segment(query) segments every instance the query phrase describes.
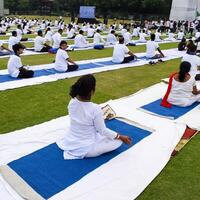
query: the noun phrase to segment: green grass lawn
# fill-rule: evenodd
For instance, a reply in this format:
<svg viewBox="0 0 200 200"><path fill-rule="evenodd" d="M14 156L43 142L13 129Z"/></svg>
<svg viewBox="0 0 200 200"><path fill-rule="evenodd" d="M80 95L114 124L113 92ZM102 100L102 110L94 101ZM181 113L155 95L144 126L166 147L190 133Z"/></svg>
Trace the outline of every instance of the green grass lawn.
<svg viewBox="0 0 200 200"><path fill-rule="evenodd" d="M0 130L0 134L4 134L8 132L35 125L67 114L67 106L70 99L69 95L68 95L70 87L78 78L72 78L54 82L11 90L4 91L0 92L0 109L1 113L0 118L1 123ZM166 167L161 173L137 199L142 200L198 200L200 195L200 177L199 179L200 163L199 157L200 151L200 136L198 135L174 158L170 160L170 161ZM115 99L132 94L143 88L145 88L159 82L162 78L166 78L171 73L178 70L180 59L175 59L170 61L158 64L154 66L145 65L140 67L128 68L95 74L97 81L96 93L94 97L93 101L97 103L102 103L107 101L110 99ZM74 60L80 60L105 57L108 57L112 55L112 49L105 49L101 51L94 50L71 52L70 55ZM24 64L35 65L37 64L50 63L54 60L55 55L47 55L27 56L22 58ZM146 46L138 46L129 48L135 52L144 52ZM162 50L177 47L176 43L160 45ZM1 70L6 68L7 59L1 59ZM125 174L128 180L128 175Z"/></svg>

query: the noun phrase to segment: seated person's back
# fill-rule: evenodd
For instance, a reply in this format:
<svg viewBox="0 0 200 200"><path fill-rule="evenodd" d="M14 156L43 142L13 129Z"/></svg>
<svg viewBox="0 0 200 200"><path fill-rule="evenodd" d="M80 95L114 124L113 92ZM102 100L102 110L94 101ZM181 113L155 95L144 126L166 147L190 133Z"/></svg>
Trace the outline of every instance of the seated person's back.
<svg viewBox="0 0 200 200"><path fill-rule="evenodd" d="M132 53L124 43L124 39L123 37L119 37L119 44L116 44L114 47L112 59L113 64L114 63L123 63L130 62L130 61L135 59L136 56ZM127 54L131 55L129 57L125 57L126 55Z"/></svg>
<svg viewBox="0 0 200 200"><path fill-rule="evenodd" d="M151 40L147 42L146 47L146 57L149 58L155 59L158 58L164 57L164 56L160 49L159 48L158 42L157 44L155 41L155 34L151 34ZM158 50L160 54L155 53L157 52L157 51Z"/></svg>
<svg viewBox="0 0 200 200"><path fill-rule="evenodd" d="M190 45L189 50L190 53L185 54L182 59L182 62L185 61L190 63L191 64L191 68L189 72L190 75L195 77L196 75L200 73L199 69L200 67L200 57L196 55L196 46L191 46Z"/></svg>
<svg viewBox="0 0 200 200"><path fill-rule="evenodd" d="M188 62L182 62L180 66L180 70L178 74L177 74L173 77L171 90L168 98L168 102L174 105L181 106L183 107L192 105L195 102L200 101L200 91L198 90L197 90L195 78L191 76L187 73L190 71L191 64Z"/></svg>
<svg viewBox="0 0 200 200"><path fill-rule="evenodd" d="M84 37L83 34L84 32L81 30L80 29L78 36L77 34L74 40L75 47L79 48L84 47L85 47L89 44L88 43Z"/></svg>

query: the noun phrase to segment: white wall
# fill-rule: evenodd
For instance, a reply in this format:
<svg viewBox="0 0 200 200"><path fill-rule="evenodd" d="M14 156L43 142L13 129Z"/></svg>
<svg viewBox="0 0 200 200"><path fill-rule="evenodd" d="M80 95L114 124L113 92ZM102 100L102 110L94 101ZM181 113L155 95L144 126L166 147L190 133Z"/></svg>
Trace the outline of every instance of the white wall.
<svg viewBox="0 0 200 200"><path fill-rule="evenodd" d="M196 17L197 4L200 3L199 0L173 0L172 5L170 16L170 20L177 20L175 21L182 20L186 20L191 21L195 19ZM199 5L200 7L200 4Z"/></svg>

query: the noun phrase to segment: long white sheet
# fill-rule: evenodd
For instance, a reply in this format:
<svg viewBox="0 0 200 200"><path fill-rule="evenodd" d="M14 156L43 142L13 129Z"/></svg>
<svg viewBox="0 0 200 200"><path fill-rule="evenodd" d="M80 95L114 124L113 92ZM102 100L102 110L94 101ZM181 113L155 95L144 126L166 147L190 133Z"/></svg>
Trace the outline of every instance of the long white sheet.
<svg viewBox="0 0 200 200"><path fill-rule="evenodd" d="M169 160L172 152L182 136L186 126L180 118L175 121L150 115L138 110L137 108L142 105L160 97L160 96L166 89L166 84L160 83L146 89L142 90L131 96L107 102L115 111L118 117L124 117L137 123L145 127L149 127L155 130L155 132L131 148L95 170L87 175L79 181L69 187L51 198L51 200L65 200L66 198L70 200L100 200L104 199L127 200L131 200L136 198L162 170ZM68 117L63 117L38 125L28 128L3 135L0 136L0 165L6 164L14 160L24 156L53 142L64 136L66 128L69 124L69 118ZM4 199L21 199L1 178L0 183L0 193L3 194ZM193 116L186 114L187 116L187 124L193 120ZM118 173L124 170L128 176L124 176L124 173Z"/></svg>
<svg viewBox="0 0 200 200"><path fill-rule="evenodd" d="M93 73L97 73L101 72L114 70L123 68L141 66L149 63L149 60L142 59L137 62L134 63L118 64L94 68L87 69L83 70L73 71L75 72L60 73L47 76L35 77L29 79L25 79L13 81L8 82L0 83L0 91L28 86L32 85L41 84L46 82L50 82L55 81L62 79L75 77L87 74ZM165 50L163 51L166 57L162 60L167 61L173 59L182 57L185 53L186 52L180 52L175 49L170 49L172 50ZM106 58L96 59L76 62L79 64L91 63L98 62L107 61L111 60L111 57ZM33 66L29 68L34 70L38 69L48 69L53 67L53 64L46 64L48 65ZM0 70L0 75L4 74L8 74L8 70ZM145 56L145 53L138 53L137 56L140 57Z"/></svg>

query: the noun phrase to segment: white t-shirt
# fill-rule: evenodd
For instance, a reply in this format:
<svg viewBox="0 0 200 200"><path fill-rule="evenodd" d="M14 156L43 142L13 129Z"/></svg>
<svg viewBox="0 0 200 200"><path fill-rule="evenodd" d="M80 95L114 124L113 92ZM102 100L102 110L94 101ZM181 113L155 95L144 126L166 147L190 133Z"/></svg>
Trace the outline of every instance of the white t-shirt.
<svg viewBox="0 0 200 200"><path fill-rule="evenodd" d="M66 72L68 68L68 62L67 60L69 57L66 51L59 48L56 54L55 63L55 69L60 72Z"/></svg>
<svg viewBox="0 0 200 200"><path fill-rule="evenodd" d="M100 44L105 42L102 37L99 33L95 33L94 35L93 42L95 44Z"/></svg>
<svg viewBox="0 0 200 200"><path fill-rule="evenodd" d="M3 43L4 42L0 40L0 52L2 49Z"/></svg>
<svg viewBox="0 0 200 200"><path fill-rule="evenodd" d="M22 35L23 33L21 29L16 29L17 35L17 39L18 37L19 41L22 39Z"/></svg>
<svg viewBox="0 0 200 200"><path fill-rule="evenodd" d="M126 54L130 51L127 46L124 45L126 44L116 44L114 47L113 55L112 60L113 63L122 63L124 59Z"/></svg>
<svg viewBox="0 0 200 200"><path fill-rule="evenodd" d="M17 37L11 36L8 41L8 49L12 51L13 51L13 47L12 49L13 45L14 45L19 43L20 41Z"/></svg>
<svg viewBox="0 0 200 200"><path fill-rule="evenodd" d="M157 43L154 41L148 41L146 45L146 56L147 58L151 58L155 56L156 54L156 52L159 47L158 43Z"/></svg>
<svg viewBox="0 0 200 200"><path fill-rule="evenodd" d="M200 73L198 72L198 68L196 67L200 66L200 58L198 56L194 55L191 55L187 54L183 56L182 61L182 62L185 61L189 62L191 64L191 68L189 74L192 76L196 76L196 74Z"/></svg>
<svg viewBox="0 0 200 200"><path fill-rule="evenodd" d="M93 37L95 32L95 29L91 28L88 28L87 33L87 37Z"/></svg>
<svg viewBox="0 0 200 200"><path fill-rule="evenodd" d="M45 42L46 42L45 38L41 37L42 36L38 36L35 38L34 45L34 50L40 52L44 46Z"/></svg>
<svg viewBox="0 0 200 200"><path fill-rule="evenodd" d="M144 41L145 42L147 40L144 38L148 36L144 33L140 33L139 36L139 41Z"/></svg>
<svg viewBox="0 0 200 200"><path fill-rule="evenodd" d="M62 38L60 33L58 32L56 33L52 36L53 42L53 48L59 48Z"/></svg>
<svg viewBox="0 0 200 200"><path fill-rule="evenodd" d="M67 38L71 38L74 37L75 31L72 27L70 30L70 31L67 32Z"/></svg>
<svg viewBox="0 0 200 200"><path fill-rule="evenodd" d="M182 32L178 32L178 37L177 38L178 40L182 40L184 36L184 33Z"/></svg>
<svg viewBox="0 0 200 200"><path fill-rule="evenodd" d="M107 37L107 42L111 44L116 44L117 43L117 39L115 35L111 33L109 33Z"/></svg>
<svg viewBox="0 0 200 200"><path fill-rule="evenodd" d="M88 45L88 43L83 35L79 34L75 37L74 42L75 46L81 48L79 47L84 47Z"/></svg>
<svg viewBox="0 0 200 200"><path fill-rule="evenodd" d="M173 79L172 83L172 87L168 98L168 102L174 105L183 106L188 106L192 104L196 101L200 100L200 95L193 95L192 90L193 92L193 87L196 86L196 82L194 78L195 77L191 77L188 81L184 82L180 82Z"/></svg>
<svg viewBox="0 0 200 200"><path fill-rule="evenodd" d="M161 37L160 39L161 36L161 33L159 32L155 32L155 41L161 41Z"/></svg>
<svg viewBox="0 0 200 200"><path fill-rule="evenodd" d="M131 36L130 32L126 32L125 34L124 32L124 43L127 44L132 40L132 34Z"/></svg>
<svg viewBox="0 0 200 200"><path fill-rule="evenodd" d="M21 60L21 58L20 57L16 55L11 55L13 56L10 56L7 66L9 74L13 77L16 77L14 78L18 77L20 70L19 72L19 68L23 66Z"/></svg>
<svg viewBox="0 0 200 200"><path fill-rule="evenodd" d="M50 42L52 42L52 38L53 32L51 31L47 31L46 36L45 34L45 39L49 41Z"/></svg>
<svg viewBox="0 0 200 200"><path fill-rule="evenodd" d="M69 102L68 108L70 120L70 125L66 133L66 135L61 141L57 142L58 146L65 151L65 159L81 159L85 157L90 150L93 145L101 138L106 136L107 137L112 139L116 138L117 134L117 133L107 128L106 128L103 117L103 113L100 106L94 103L90 102L83 102L79 101L76 97Z"/></svg>

